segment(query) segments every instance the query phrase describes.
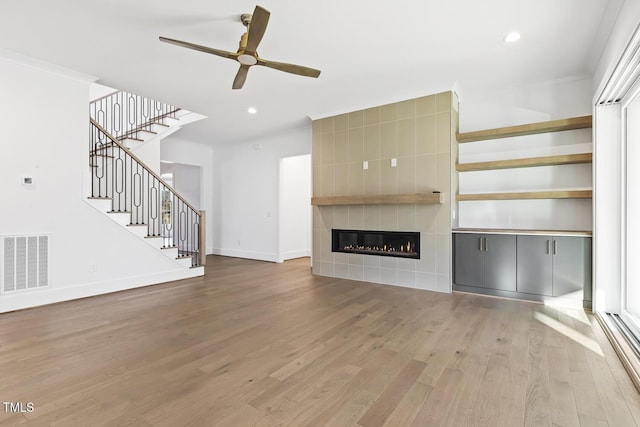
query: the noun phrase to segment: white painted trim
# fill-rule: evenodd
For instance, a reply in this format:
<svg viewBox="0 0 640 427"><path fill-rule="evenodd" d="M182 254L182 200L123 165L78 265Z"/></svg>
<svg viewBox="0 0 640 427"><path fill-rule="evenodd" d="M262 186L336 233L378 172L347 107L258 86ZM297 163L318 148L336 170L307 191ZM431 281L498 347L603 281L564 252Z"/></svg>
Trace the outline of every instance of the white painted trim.
<svg viewBox="0 0 640 427"><path fill-rule="evenodd" d="M88 84L93 83L99 80L99 78L56 65L48 62L37 59L12 51L0 47L0 58L34 68L60 76Z"/></svg>
<svg viewBox="0 0 640 427"><path fill-rule="evenodd" d="M283 245L284 233L283 214L285 208L284 204L283 195L285 189L285 185L283 173L284 163L284 156L278 160L278 220L276 225L277 229L277 236L278 236L276 244L277 246L277 262L281 263L285 261L285 255L283 252Z"/></svg>
<svg viewBox="0 0 640 427"><path fill-rule="evenodd" d="M594 125L593 190L593 310L606 312L619 313L620 303L620 288L622 268L621 263L621 233L622 221L620 184L622 179L620 166L621 158L621 139L620 104L604 106L597 106L594 111Z"/></svg>
<svg viewBox="0 0 640 427"><path fill-rule="evenodd" d="M88 297L142 287L178 280L201 276L204 276L204 268L194 268L189 270L181 269L169 272L155 273L147 275L136 276L100 282L86 283L72 287L54 289L49 289L39 292L13 295L11 294L5 294L0 301L0 313L23 309L70 300Z"/></svg>
<svg viewBox="0 0 640 427"><path fill-rule="evenodd" d="M301 251L296 251L284 252L282 255L283 261L289 260L292 259L306 257L310 257L311 255L311 251L309 250L299 250Z"/></svg>
<svg viewBox="0 0 640 427"><path fill-rule="evenodd" d="M210 254L216 255L232 257L265 261L274 262L278 262L278 254L248 251L234 250L230 249L218 248L213 248Z"/></svg>

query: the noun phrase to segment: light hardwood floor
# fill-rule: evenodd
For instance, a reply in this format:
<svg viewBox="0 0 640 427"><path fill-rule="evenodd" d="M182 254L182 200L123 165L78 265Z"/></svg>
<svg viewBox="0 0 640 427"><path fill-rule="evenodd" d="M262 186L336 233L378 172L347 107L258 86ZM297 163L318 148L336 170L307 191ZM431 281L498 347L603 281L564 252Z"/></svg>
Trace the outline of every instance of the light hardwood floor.
<svg viewBox="0 0 640 427"><path fill-rule="evenodd" d="M279 264L209 256L206 276L177 282L0 315L0 401L34 402L33 413L9 414L0 407L0 426L28 425L87 426L394 426L634 426L640 424L640 398L594 318L578 310L561 310L538 304L462 294L446 294L312 276L307 258Z"/></svg>

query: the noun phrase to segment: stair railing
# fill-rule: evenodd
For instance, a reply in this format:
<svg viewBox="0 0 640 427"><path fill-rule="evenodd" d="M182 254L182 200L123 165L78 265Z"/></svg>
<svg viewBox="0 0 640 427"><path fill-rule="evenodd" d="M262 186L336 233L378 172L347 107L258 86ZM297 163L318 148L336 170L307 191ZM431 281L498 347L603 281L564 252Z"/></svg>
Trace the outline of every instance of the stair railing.
<svg viewBox="0 0 640 427"><path fill-rule="evenodd" d="M90 119L90 162L92 179L91 196L95 198L110 198L112 202L112 212L126 212L131 214L131 226L146 225L148 237L162 237L164 248L178 247L178 257L192 257L192 266L204 265L204 212L197 210L123 145L94 119Z"/></svg>
<svg viewBox="0 0 640 427"><path fill-rule="evenodd" d="M139 131L153 132L153 124L164 124L164 118L176 118L176 114L181 109L168 104L124 91L118 91L95 100L90 103L90 117L119 140L127 138L139 139Z"/></svg>

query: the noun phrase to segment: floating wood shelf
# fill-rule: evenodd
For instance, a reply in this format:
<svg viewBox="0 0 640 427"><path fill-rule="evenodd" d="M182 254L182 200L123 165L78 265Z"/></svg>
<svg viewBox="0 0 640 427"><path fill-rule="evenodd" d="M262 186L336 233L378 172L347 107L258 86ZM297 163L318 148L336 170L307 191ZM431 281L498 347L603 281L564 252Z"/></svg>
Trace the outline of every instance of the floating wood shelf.
<svg viewBox="0 0 640 427"><path fill-rule="evenodd" d="M468 194L458 194L456 197L457 201L470 201L493 200L513 200L536 199L577 199L592 198L592 190L562 190L560 191L546 191L524 192L490 193Z"/></svg>
<svg viewBox="0 0 640 427"><path fill-rule="evenodd" d="M513 168L545 166L588 163L592 162L592 153L581 153L579 154L560 155L552 156L538 157L502 160L457 164L455 169L459 172L490 170Z"/></svg>
<svg viewBox="0 0 640 427"><path fill-rule="evenodd" d="M535 123L506 127L484 130L462 133L457 133L456 136L458 143L462 143L486 140L513 137L518 136L578 129L588 128L592 127L592 116L584 116L572 118Z"/></svg>
<svg viewBox="0 0 640 427"><path fill-rule="evenodd" d="M439 204L444 203L444 195L441 193L413 193L409 194L385 195L355 196L341 196L311 197L311 204L315 206L350 205L364 205L387 204Z"/></svg>

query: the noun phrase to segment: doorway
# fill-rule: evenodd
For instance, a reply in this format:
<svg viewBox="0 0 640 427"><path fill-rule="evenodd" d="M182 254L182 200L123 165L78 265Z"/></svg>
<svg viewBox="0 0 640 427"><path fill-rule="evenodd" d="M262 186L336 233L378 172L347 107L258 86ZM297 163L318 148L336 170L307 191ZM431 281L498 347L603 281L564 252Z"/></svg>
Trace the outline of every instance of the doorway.
<svg viewBox="0 0 640 427"><path fill-rule="evenodd" d="M282 158L280 162L279 246L278 263L291 259L311 256L311 235L312 231L311 200L311 155L305 155Z"/></svg>
<svg viewBox="0 0 640 427"><path fill-rule="evenodd" d="M193 165L162 161L160 165L162 179L174 189L188 202L197 210L202 209L201 179L202 175L201 167Z"/></svg>

